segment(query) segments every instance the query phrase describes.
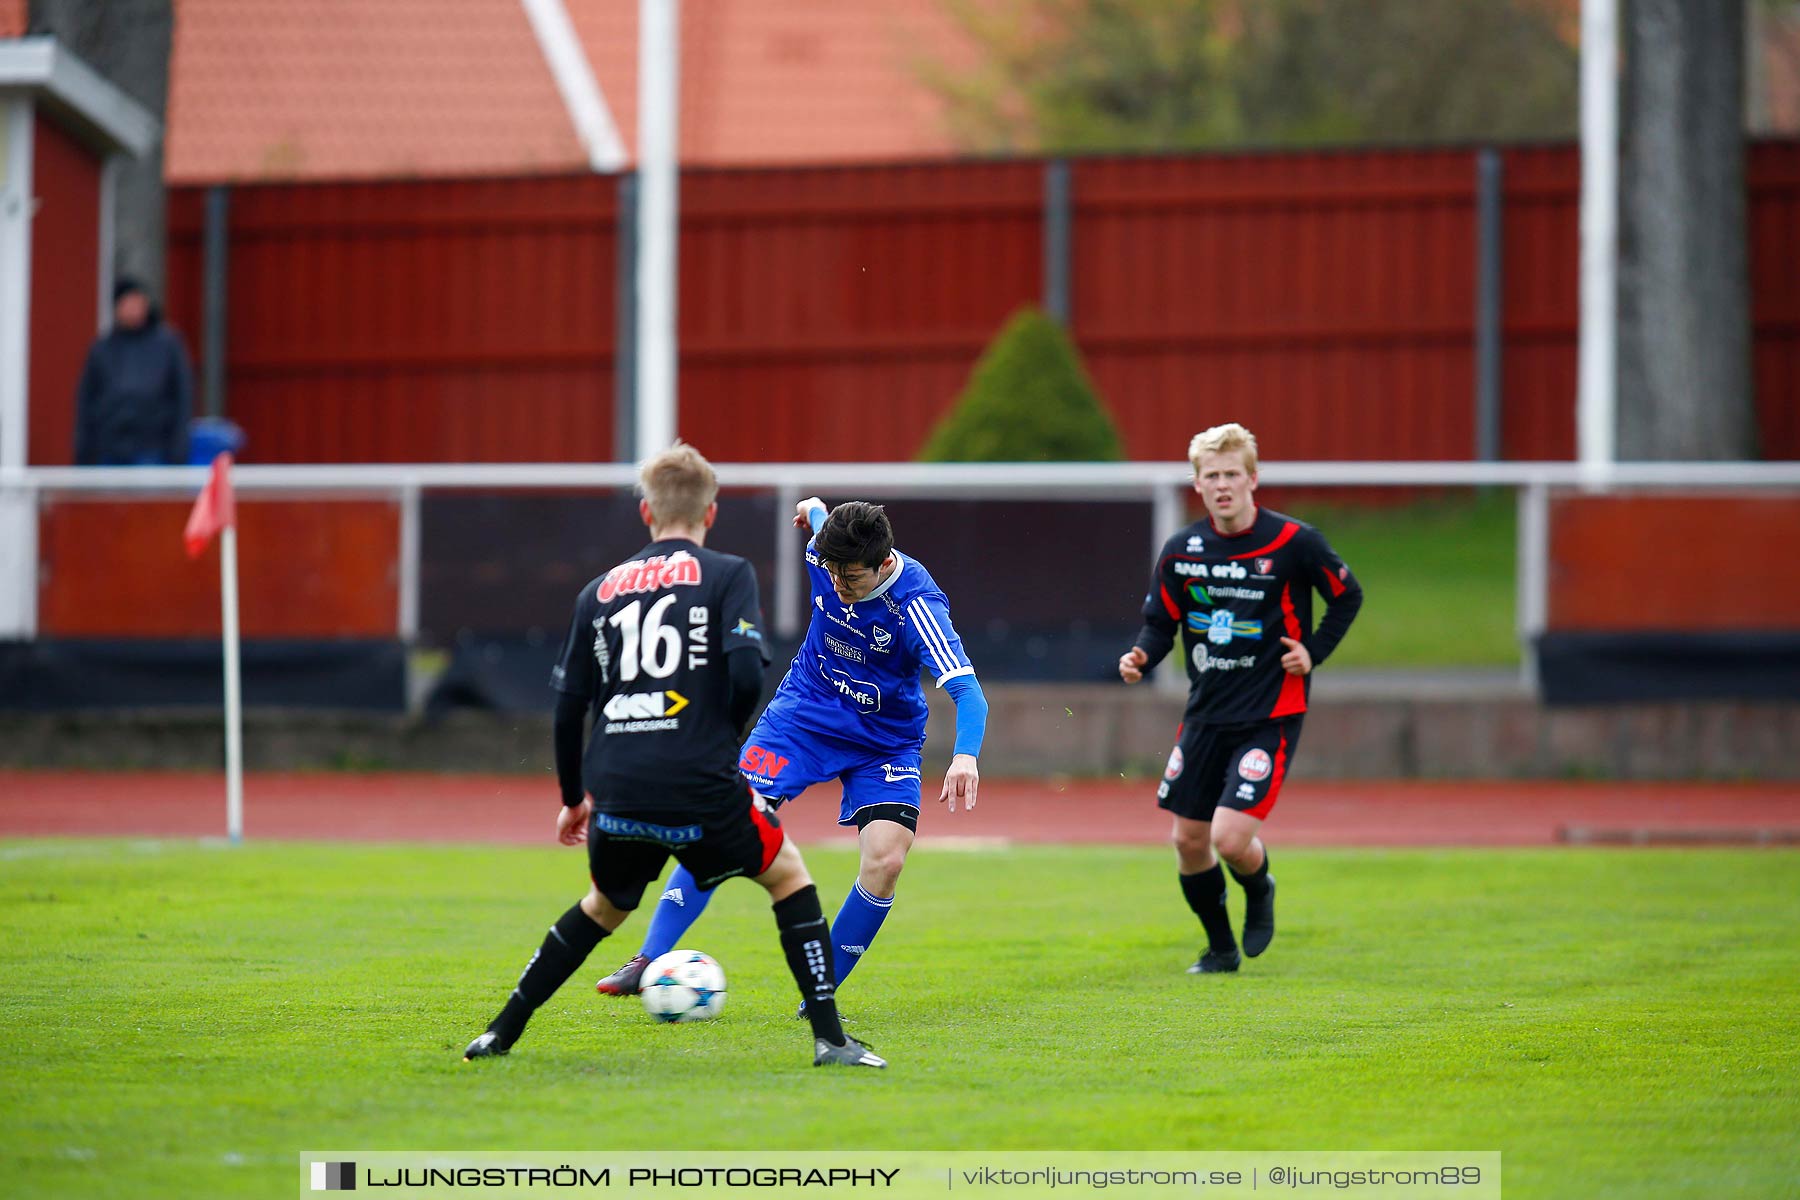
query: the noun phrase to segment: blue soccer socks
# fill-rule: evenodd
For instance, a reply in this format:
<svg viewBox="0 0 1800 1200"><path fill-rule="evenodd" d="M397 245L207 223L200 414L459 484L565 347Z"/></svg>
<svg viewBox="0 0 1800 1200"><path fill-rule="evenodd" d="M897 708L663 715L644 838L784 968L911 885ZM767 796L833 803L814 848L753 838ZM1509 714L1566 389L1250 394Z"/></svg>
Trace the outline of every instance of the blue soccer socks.
<svg viewBox="0 0 1800 1200"><path fill-rule="evenodd" d="M698 919L710 900L712 892L701 890L686 867L677 865L652 915L640 953L653 960L676 948L688 930Z"/></svg>
<svg viewBox="0 0 1800 1200"><path fill-rule="evenodd" d="M832 923L831 932L836 979L841 984L874 939L893 905L893 899L873 896L856 883L852 888ZM667 886L653 913L640 953L653 960L675 948L704 910L712 894L698 889L686 868L678 866L671 876Z"/></svg>
<svg viewBox="0 0 1800 1200"><path fill-rule="evenodd" d="M893 897L882 898L873 896L855 883L831 926L836 980L840 986L873 941L893 905Z"/></svg>

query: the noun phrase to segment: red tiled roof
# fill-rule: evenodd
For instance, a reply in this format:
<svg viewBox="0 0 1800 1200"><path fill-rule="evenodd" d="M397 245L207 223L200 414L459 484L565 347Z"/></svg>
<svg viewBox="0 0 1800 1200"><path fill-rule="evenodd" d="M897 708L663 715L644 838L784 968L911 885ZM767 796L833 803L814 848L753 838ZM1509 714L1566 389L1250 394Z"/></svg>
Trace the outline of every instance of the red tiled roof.
<svg viewBox="0 0 1800 1200"><path fill-rule="evenodd" d="M1766 16L1765 44L1762 49L1765 92L1763 116L1768 130L1792 133L1800 130L1800 15L1789 14Z"/></svg>
<svg viewBox="0 0 1800 1200"><path fill-rule="evenodd" d="M681 132L683 161L710 164L757 164L888 159L946 155L955 150L942 117L942 103L917 79L916 62L967 53L940 0L887 0L883 3L830 0L709 0L682 8ZM628 149L635 147L637 111L637 0L565 0Z"/></svg>
<svg viewBox="0 0 1800 1200"><path fill-rule="evenodd" d="M564 169L585 160L522 7L514 0L177 0L164 172L173 183L236 179L513 173Z"/></svg>
<svg viewBox="0 0 1800 1200"><path fill-rule="evenodd" d="M493 174L582 169L587 162L519 0L178 0L168 119L167 177L177 183L241 179ZM967 53L940 0L706 0L682 5L681 155L688 164L750 164L891 159L949 154L953 150L936 97L917 80L916 63ZM628 152L636 145L638 0L563 0Z"/></svg>

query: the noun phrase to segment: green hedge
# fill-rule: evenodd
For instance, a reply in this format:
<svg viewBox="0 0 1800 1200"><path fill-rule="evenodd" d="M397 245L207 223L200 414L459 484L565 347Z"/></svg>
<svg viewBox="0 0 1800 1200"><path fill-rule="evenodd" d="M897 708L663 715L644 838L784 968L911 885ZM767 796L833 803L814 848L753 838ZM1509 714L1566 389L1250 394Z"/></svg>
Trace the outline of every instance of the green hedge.
<svg viewBox="0 0 1800 1200"><path fill-rule="evenodd" d="M1080 361L1078 350L1061 326L1036 309L1025 308L1011 318L979 360L955 405L937 425L917 457L924 462L1120 461L1124 458L1121 441L1111 418Z"/></svg>

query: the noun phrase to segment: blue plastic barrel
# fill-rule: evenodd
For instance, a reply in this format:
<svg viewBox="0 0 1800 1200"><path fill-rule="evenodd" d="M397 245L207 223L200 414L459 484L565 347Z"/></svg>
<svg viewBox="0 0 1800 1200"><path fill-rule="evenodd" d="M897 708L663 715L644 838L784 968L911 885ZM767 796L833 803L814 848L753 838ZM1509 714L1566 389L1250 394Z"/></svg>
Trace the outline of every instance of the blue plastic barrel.
<svg viewBox="0 0 1800 1200"><path fill-rule="evenodd" d="M191 420L189 430L190 441L188 464L193 465L209 466L219 453L238 454L245 442L245 436L241 427L228 419L215 417L202 417Z"/></svg>

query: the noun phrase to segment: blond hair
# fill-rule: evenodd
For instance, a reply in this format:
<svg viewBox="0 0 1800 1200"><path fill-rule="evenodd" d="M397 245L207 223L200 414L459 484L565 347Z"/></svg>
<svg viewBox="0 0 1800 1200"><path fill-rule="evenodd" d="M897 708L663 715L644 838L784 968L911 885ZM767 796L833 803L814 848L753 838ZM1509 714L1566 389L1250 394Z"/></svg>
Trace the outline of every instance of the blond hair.
<svg viewBox="0 0 1800 1200"><path fill-rule="evenodd" d="M650 505L653 525L659 528L699 526L703 523L707 509L716 500L718 485L714 470L706 458L692 446L677 440L671 447L644 462L639 470L639 492Z"/></svg>
<svg viewBox="0 0 1800 1200"><path fill-rule="evenodd" d="M1200 459L1203 454L1242 451L1244 465L1248 473L1255 474L1258 462L1256 438L1248 429L1234 422L1211 427L1195 435L1188 446L1188 456L1197 476L1200 470Z"/></svg>

